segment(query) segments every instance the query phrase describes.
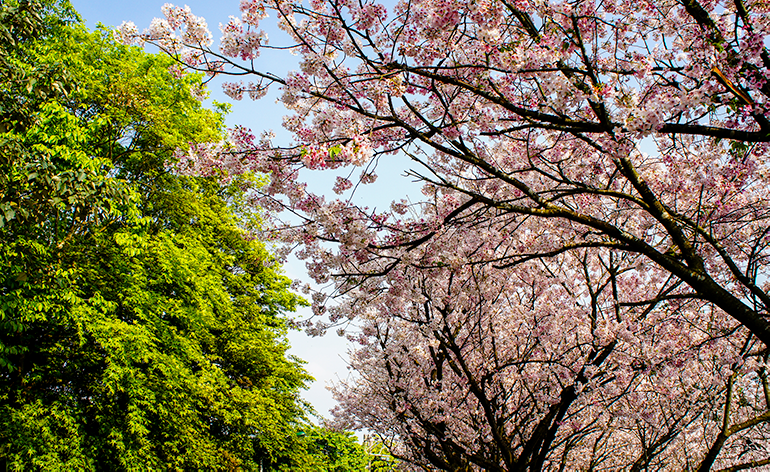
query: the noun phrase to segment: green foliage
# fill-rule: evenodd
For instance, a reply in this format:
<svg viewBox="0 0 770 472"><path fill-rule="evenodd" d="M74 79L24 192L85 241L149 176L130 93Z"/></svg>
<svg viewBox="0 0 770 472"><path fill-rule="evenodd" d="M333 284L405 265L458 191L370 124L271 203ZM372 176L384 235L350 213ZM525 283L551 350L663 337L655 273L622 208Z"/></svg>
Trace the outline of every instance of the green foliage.
<svg viewBox="0 0 770 472"><path fill-rule="evenodd" d="M326 472L354 472L361 471L384 472L396 470L397 462L381 444L363 445L359 443L352 433L313 426L308 426L302 433L301 447L304 451L303 462L290 464L285 470L296 470Z"/></svg>
<svg viewBox="0 0 770 472"><path fill-rule="evenodd" d="M114 44L104 32L89 33L80 26L67 26L66 6L7 3L0 6L0 33L17 39L3 43L1 60L17 69L4 74L0 90L0 106L9 111L0 118L0 468L56 470L196 469L253 470L317 464L317 470L361 470L351 438L343 435L312 442L297 432L306 431L306 407L297 394L309 379L298 360L287 355L285 314L304 302L288 290L288 284L263 244L245 236L227 203L239 200L238 188L223 189L211 180L174 176L165 170L177 145L220 139L222 115L206 109L193 97L201 78L174 76L170 59ZM24 7L30 12L26 20L15 15Z"/></svg>
<svg viewBox="0 0 770 472"><path fill-rule="evenodd" d="M34 48L39 44L36 40L43 30L51 35L58 34L70 23L79 19L68 1L53 2L45 0L35 2L10 0L0 4L0 79L0 117L4 117L0 123L0 131L6 131L8 123L23 122L28 118L26 114L41 100L51 96L66 94L68 89L67 83L61 79L65 73L58 61L43 62L39 61Z"/></svg>

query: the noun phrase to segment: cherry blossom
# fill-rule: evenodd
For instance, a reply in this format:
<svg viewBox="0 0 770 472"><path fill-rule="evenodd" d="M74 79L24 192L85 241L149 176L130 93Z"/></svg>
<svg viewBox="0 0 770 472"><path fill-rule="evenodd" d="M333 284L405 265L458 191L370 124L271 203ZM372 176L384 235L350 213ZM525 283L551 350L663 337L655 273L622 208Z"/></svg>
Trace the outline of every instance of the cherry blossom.
<svg viewBox="0 0 770 472"><path fill-rule="evenodd" d="M618 470L742 468L770 464L770 396L766 373L770 328L770 174L768 154L770 139L770 8L765 1L646 0L642 2L519 0L410 0L388 5L372 2L243 0L240 14L223 27L219 49L212 49L201 21L188 10L170 7L142 33L126 22L115 35L126 42L152 41L191 70L238 77L223 86L234 99L262 97L269 86L278 87L289 114L282 121L294 140L281 147L236 128L228 142L178 151L178 171L233 177L243 173L265 176L266 185L250 189L250 203L268 210L264 234L305 260L311 278L326 288L313 297L315 317L306 324L316 334L333 327L359 344L350 360L358 379L337 389L340 421L377 432L410 465L437 469L538 470L553 468ZM384 211L357 206L348 195L375 180L378 169L392 164L396 153L412 159L409 175L423 183L421 195L401 195ZM263 48L281 48L299 55L298 69L281 77L264 69L258 55ZM315 172L331 172L339 198L312 193L305 182ZM288 39L288 44L268 44L260 26L272 18Z"/></svg>

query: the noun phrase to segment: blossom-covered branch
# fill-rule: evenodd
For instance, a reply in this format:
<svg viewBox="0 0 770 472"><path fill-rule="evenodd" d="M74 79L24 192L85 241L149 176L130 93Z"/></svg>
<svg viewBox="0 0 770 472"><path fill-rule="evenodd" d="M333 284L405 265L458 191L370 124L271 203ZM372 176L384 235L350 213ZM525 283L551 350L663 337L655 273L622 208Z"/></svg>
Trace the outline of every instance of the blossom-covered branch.
<svg viewBox="0 0 770 472"><path fill-rule="evenodd" d="M306 260L310 275L342 300L330 307L324 294L315 295L316 333L338 325L362 324L363 333L351 332L375 367L365 382L379 394L351 385L350 397L378 399L366 412L347 400L343 416L402 439L409 460L446 469L464 462L480 468L542 467L593 444L586 468L609 461L607 451L623 450L619 468L674 467L703 462L720 434L701 408L706 404L731 402L725 380L734 373L750 385L765 368L770 337L770 163L770 51L770 7L763 1L646 0L642 2L518 0L410 0L387 6L371 2L242 0L240 17L223 26L220 48L215 50L192 12L164 6L166 17L141 34L128 23L116 33L124 39L153 41L189 68L216 75L253 76L255 84L229 83L224 90L235 99L278 85L289 114L282 123L295 139L281 148L242 129L233 130L226 158L186 158L195 173L212 165L229 173L254 172L268 176L269 184L253 192L254 204L302 216L300 224L274 220L270 233ZM351 204L352 191L375 180L377 167L393 165L395 153L410 158L416 169L404 169L423 182L422 195L395 201L388 210L374 211ZM419 410L401 381L427 382L430 371L416 374L405 366L432 364L454 372L462 393L452 411L468 407L467 420L433 420L430 406ZM260 65L259 50L283 47L299 55L299 70L280 77ZM608 372L594 392L616 389L597 401L610 411L607 422L581 399L594 374L611 363L622 375ZM482 362L479 352L493 357L501 349L517 352L508 361L541 367L544 384L525 377L525 371ZM332 190L340 197L316 196L299 177L309 171L340 172ZM640 352L688 353L694 357L667 367L668 381ZM272 46L259 28L271 15L288 40ZM739 466L742 451L720 445L713 463ZM662 416L625 421L641 397ZM444 284L462 279L463 291L419 291L413 287ZM534 350L550 344L574 357L533 357ZM765 421L750 428L751 441L768 444ZM485 287L497 287L508 308L494 307ZM700 446L685 449L683 438L700 427ZM497 328L460 335L465 323L493 325ZM677 401L651 394L657 384L677 393ZM543 299L549 286L568 287L577 279L584 283ZM580 424L573 439L561 430L572 417ZM423 346L422 357L398 357L411 346ZM768 406L755 401L757 410L741 419L762 418ZM600 312L625 329L602 328ZM432 317L430 322L398 318L413 312ZM614 346L600 366L589 359ZM635 355L627 354L627 337L637 339ZM439 401L444 390L430 387L430 401ZM514 384L521 399L506 404ZM528 412L526 420L513 418L511 411ZM657 332L661 322L678 334ZM498 375L497 391L485 384ZM584 338L571 331L582 322Z"/></svg>

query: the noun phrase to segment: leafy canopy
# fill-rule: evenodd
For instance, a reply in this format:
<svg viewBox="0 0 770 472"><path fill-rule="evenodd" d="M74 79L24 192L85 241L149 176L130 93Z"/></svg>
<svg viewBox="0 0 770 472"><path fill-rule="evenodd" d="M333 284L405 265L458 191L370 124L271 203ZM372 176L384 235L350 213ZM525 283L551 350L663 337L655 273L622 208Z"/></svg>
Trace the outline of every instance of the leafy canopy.
<svg viewBox="0 0 770 472"><path fill-rule="evenodd" d="M108 470L172 468L243 469L291 468L301 463L324 464L326 452L310 448L297 432L305 429L308 409L298 394L310 377L287 351L285 314L305 302L289 291L289 283L264 245L246 234L231 207L243 198L237 184L224 188L211 179L175 176L166 169L177 146L221 139L223 115L200 106L201 77L176 73L173 60L114 43L106 32L86 32L67 3L4 2L0 10L0 33L13 40L2 42L0 99L0 281L0 464L10 469ZM242 210L238 216L255 220L259 215Z"/></svg>

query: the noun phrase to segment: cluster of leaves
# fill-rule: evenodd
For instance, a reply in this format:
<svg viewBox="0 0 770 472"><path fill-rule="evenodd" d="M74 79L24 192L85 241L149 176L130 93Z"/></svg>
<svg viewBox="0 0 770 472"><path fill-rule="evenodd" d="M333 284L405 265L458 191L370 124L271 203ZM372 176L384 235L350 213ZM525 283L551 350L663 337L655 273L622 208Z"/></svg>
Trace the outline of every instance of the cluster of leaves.
<svg viewBox="0 0 770 472"><path fill-rule="evenodd" d="M303 458L294 461L292 470L315 471L351 472L360 471L383 472L397 470L398 462L381 443L371 442L359 443L353 433L309 425L305 430L298 432L302 440L301 446L303 453L294 455L295 458Z"/></svg>
<svg viewBox="0 0 770 472"><path fill-rule="evenodd" d="M185 143L217 140L223 132L221 113L204 109L199 101L200 77L176 75L171 59L113 43L105 32L87 32L68 3L9 2L0 5L0 109L0 395L0 465L3 469L118 470L138 467L155 468L358 470L370 456L351 437L307 424L308 407L298 396L309 377L298 360L287 354L285 313L306 302L294 294L265 246L245 233L231 206L242 197L237 184L224 188L211 179L175 176L166 169L175 149ZM239 217L255 219L257 214L241 211Z"/></svg>

